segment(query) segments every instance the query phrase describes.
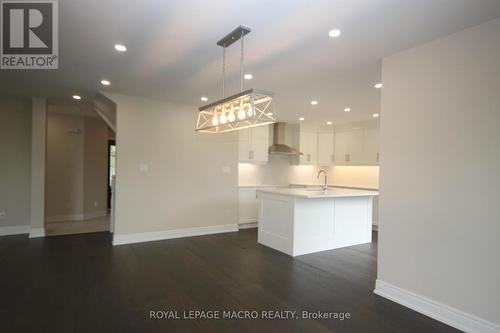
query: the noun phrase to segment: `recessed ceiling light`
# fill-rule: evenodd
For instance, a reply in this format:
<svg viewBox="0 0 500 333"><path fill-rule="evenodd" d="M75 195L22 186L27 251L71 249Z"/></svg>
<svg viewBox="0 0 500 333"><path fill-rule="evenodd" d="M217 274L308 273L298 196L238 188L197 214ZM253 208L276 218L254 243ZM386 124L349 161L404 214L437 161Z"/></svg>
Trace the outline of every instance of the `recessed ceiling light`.
<svg viewBox="0 0 500 333"><path fill-rule="evenodd" d="M81 100L81 96L77 95L74 95L71 97L75 100Z"/></svg>
<svg viewBox="0 0 500 333"><path fill-rule="evenodd" d="M303 121L305 118L304 117L300 117L299 120L299 121Z"/></svg>
<svg viewBox="0 0 500 333"><path fill-rule="evenodd" d="M379 117L379 114L377 113L373 114L372 116L375 118Z"/></svg>
<svg viewBox="0 0 500 333"><path fill-rule="evenodd" d="M377 83L373 86L377 89L381 89L383 86L383 84L381 83Z"/></svg>
<svg viewBox="0 0 500 333"><path fill-rule="evenodd" d="M309 103L312 105L317 105L318 103L318 101L314 100L313 100Z"/></svg>
<svg viewBox="0 0 500 333"><path fill-rule="evenodd" d="M245 74L244 77L246 80L251 80L253 77L253 75L249 73L247 74Z"/></svg>
<svg viewBox="0 0 500 333"><path fill-rule="evenodd" d="M110 81L105 79L104 79L100 81L102 85L107 86L111 85L110 84Z"/></svg>
<svg viewBox="0 0 500 333"><path fill-rule="evenodd" d="M329 34L330 37L335 38L340 36L341 35L341 31L338 29L332 29L334 30L330 30L328 34Z"/></svg>
<svg viewBox="0 0 500 333"><path fill-rule="evenodd" d="M329 121L325 124L330 125L332 125L332 123L333 122Z"/></svg>
<svg viewBox="0 0 500 333"><path fill-rule="evenodd" d="M352 109L348 107L343 110L346 112L350 112L351 110Z"/></svg>
<svg viewBox="0 0 500 333"><path fill-rule="evenodd" d="M127 50L126 46L125 46L121 44L115 44L114 46L115 50L119 51L120 52L125 52Z"/></svg>
<svg viewBox="0 0 500 333"><path fill-rule="evenodd" d="M208 98L204 96L203 96L199 99L202 99L200 100L204 102L208 101Z"/></svg>

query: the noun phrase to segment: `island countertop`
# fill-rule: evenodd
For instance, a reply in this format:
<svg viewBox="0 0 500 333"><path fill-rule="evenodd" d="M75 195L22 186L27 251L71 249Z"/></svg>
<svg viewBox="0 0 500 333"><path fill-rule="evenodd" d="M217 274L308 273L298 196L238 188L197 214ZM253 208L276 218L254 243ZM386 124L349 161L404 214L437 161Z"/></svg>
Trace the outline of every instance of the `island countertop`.
<svg viewBox="0 0 500 333"><path fill-rule="evenodd" d="M269 189L258 189L256 193L267 193L279 195L291 196L301 198L313 199L328 198L356 197L371 196L378 196L378 191L362 190L353 189L337 188L329 188L326 193L321 189L310 189L288 188L277 188L273 189L271 188Z"/></svg>

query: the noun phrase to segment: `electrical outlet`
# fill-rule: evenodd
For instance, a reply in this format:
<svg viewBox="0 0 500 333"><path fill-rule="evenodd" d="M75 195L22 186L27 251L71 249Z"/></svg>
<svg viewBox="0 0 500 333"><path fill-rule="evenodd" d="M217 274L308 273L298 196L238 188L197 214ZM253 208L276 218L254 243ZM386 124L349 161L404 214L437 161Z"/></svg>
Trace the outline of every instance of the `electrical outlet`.
<svg viewBox="0 0 500 333"><path fill-rule="evenodd" d="M5 219L6 217L6 212L2 211L1 213L0 211L0 219Z"/></svg>
<svg viewBox="0 0 500 333"><path fill-rule="evenodd" d="M94 201L94 207L98 207L98 202L96 201Z"/></svg>

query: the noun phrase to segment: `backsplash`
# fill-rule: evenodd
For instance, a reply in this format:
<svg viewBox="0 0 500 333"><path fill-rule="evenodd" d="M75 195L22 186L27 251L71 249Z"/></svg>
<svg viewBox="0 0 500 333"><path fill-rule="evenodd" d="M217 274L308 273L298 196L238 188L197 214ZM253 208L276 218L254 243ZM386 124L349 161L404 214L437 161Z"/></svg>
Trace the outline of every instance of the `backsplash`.
<svg viewBox="0 0 500 333"><path fill-rule="evenodd" d="M322 180L316 178L317 173L322 167L306 165L294 165L290 164L289 157L280 155L269 155L269 163L261 165L244 163L239 163L238 170L238 183L241 185L257 185L261 184L282 186L286 186L290 184L320 184ZM365 187L378 188L379 184L379 166L331 166L329 167L324 167L328 174L329 184Z"/></svg>

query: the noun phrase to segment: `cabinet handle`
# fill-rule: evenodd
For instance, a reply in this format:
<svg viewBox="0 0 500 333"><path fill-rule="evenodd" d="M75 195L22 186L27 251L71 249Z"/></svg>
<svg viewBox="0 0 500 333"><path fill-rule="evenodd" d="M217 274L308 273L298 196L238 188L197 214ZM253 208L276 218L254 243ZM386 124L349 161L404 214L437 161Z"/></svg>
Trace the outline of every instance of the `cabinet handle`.
<svg viewBox="0 0 500 333"><path fill-rule="evenodd" d="M254 158L254 150L251 150L251 157L253 161Z"/></svg>
<svg viewBox="0 0 500 333"><path fill-rule="evenodd" d="M379 162L379 154L377 151L376 157L376 161Z"/></svg>
<svg viewBox="0 0 500 333"><path fill-rule="evenodd" d="M345 162L348 162L348 154L345 154Z"/></svg>
<svg viewBox="0 0 500 333"><path fill-rule="evenodd" d="M310 154L308 152L307 157L307 161L310 162L311 158Z"/></svg>
<svg viewBox="0 0 500 333"><path fill-rule="evenodd" d="M331 156L331 160L333 163L335 159L334 158L334 154L332 154Z"/></svg>
<svg viewBox="0 0 500 333"><path fill-rule="evenodd" d="M252 158L251 150L248 151L248 157L250 161Z"/></svg>

